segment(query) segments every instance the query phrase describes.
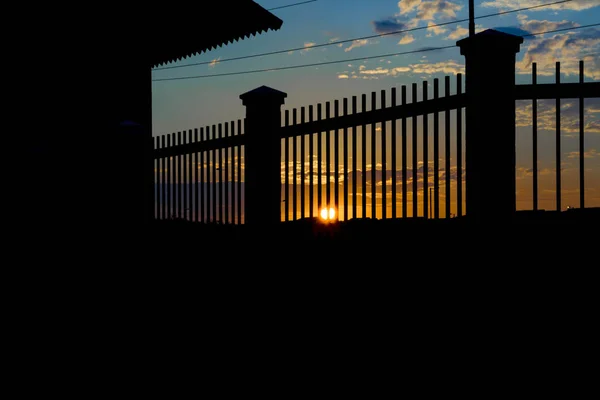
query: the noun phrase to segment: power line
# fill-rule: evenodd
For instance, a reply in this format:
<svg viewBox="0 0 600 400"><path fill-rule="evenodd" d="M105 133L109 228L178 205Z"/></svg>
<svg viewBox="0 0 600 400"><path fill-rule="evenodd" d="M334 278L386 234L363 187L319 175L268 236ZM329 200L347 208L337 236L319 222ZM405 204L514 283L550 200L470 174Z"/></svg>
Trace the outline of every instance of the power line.
<svg viewBox="0 0 600 400"><path fill-rule="evenodd" d="M269 9L267 9L267 11L271 11L281 9L295 6L302 5L318 1L316 0L307 0L309 1L305 1L291 4L283 6L276 7Z"/></svg>
<svg viewBox="0 0 600 400"><path fill-rule="evenodd" d="M470 18L466 18L437 24L389 32L379 34L323 43L310 46L310 49L335 45L361 40L370 39L403 33L411 32L421 30L464 22L468 22ZM527 7L523 8L485 15L475 17L475 19L481 19L534 9L574 1L572 0L561 0L556 2ZM274 55L296 51L306 50L306 47L298 47L289 49L244 56L230 58L219 60L219 63L246 59L258 57ZM213 61L207 61L205 62L201 62L182 65L169 66L153 69L153 71L157 71L203 65L207 65L213 63Z"/></svg>
<svg viewBox="0 0 600 400"><path fill-rule="evenodd" d="M454 44L449 46L428 48L396 53L375 56L361 57L357 58L333 61L299 65L256 70L245 71L226 73L206 75L193 76L173 78L154 79L153 81L162 81L179 80L214 77L237 75L254 73L276 71L301 68L347 62L351 62L376 58L390 57L400 55L447 49L456 47Z"/></svg>
<svg viewBox="0 0 600 400"><path fill-rule="evenodd" d="M568 28L564 28L537 33L519 35L517 36L525 37L541 35L549 33L553 33L572 30L588 28L593 27L600 25L600 23L596 23L596 24L583 25L583 26Z"/></svg>
<svg viewBox="0 0 600 400"><path fill-rule="evenodd" d="M166 81L181 80L205 78L229 76L247 74L266 72L286 70L342 63L366 60L378 58L384 58L402 55L433 51L443 50L457 47L454 45L449 45L449 46L425 48L409 51L379 55L332 61L281 67L253 70L216 74L203 75L180 77L171 78L153 79L153 82ZM570 28L565 28L530 34L516 35L522 37L534 36L564 31L569 31L593 27L600 25L600 23L586 25Z"/></svg>

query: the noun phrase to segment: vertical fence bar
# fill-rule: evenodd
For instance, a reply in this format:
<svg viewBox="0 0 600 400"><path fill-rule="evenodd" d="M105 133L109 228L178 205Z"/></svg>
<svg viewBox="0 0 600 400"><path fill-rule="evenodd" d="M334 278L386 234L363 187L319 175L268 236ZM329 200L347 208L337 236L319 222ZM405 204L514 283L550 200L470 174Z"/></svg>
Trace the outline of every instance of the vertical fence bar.
<svg viewBox="0 0 600 400"><path fill-rule="evenodd" d="M157 158L153 158L154 170L154 184L152 190L154 193L154 219L160 219L160 159ZM152 138L153 144L153 150L157 150L160 149L160 136L155 136L157 137Z"/></svg>
<svg viewBox="0 0 600 400"><path fill-rule="evenodd" d="M322 133L319 126L319 130L317 134L317 159L318 163L317 167L318 173L317 181L318 185L317 190L317 213L321 213L320 212L322 205ZM322 105L320 102L317 106L317 121L321 122L322 118Z"/></svg>
<svg viewBox="0 0 600 400"><path fill-rule="evenodd" d="M462 216L462 150L462 109L460 106L457 110L457 216ZM462 74L457 74L457 94L461 95L462 91Z"/></svg>
<svg viewBox="0 0 600 400"><path fill-rule="evenodd" d="M168 166L167 185L167 219L171 219L174 215L173 210L174 195L173 188L173 184L175 177L175 173L174 168L175 162L174 157L170 156L169 155L168 160L169 168ZM171 144L172 142L174 147L175 143L175 134L174 132L169 136L167 138L167 147L171 148Z"/></svg>
<svg viewBox="0 0 600 400"><path fill-rule="evenodd" d="M451 112L449 104L444 111L445 115L445 214L446 218L451 218L451 135L450 137L451 129L450 130L451 122ZM449 97L451 95L450 90L450 77L445 75L445 97Z"/></svg>
<svg viewBox="0 0 600 400"><path fill-rule="evenodd" d="M428 209L429 202L428 193L428 176L429 178L428 169L429 165L428 162L428 114L424 112L423 117L423 134L422 132L423 140L423 216L426 220L428 217ZM423 96L422 101L428 101L428 81L423 81Z"/></svg>
<svg viewBox="0 0 600 400"><path fill-rule="evenodd" d="M165 219L166 209L166 178L167 158L162 156L161 160L161 201L160 220ZM165 135L161 135L161 148L166 148Z"/></svg>
<svg viewBox="0 0 600 400"><path fill-rule="evenodd" d="M349 156L348 151L349 150L348 145L349 138L348 137L348 129L349 128L345 127L343 133L343 158L344 180L344 191L343 195L344 209L344 221L348 221L349 211L349 201L348 203L349 195L349 186L348 159ZM348 115L348 98L343 98L343 115L346 116Z"/></svg>
<svg viewBox="0 0 600 400"><path fill-rule="evenodd" d="M236 166L235 159L235 146L231 146L230 151L231 155L230 168L230 180L229 185L231 194L230 195L230 218L231 224L236 224L235 215L236 217L235 210L235 164ZM235 136L235 121L230 121L230 135L231 137Z"/></svg>
<svg viewBox="0 0 600 400"><path fill-rule="evenodd" d="M334 200L336 212L336 220L339 220L339 129L335 129L334 134ZM335 99L334 106L334 117L337 119L339 116L339 101Z"/></svg>
<svg viewBox="0 0 600 400"><path fill-rule="evenodd" d="M301 188L301 201L300 199L301 207L301 218L304 219L306 215L305 209L306 205L305 186L306 186L305 181L305 163L306 159L305 150L305 146L306 134L302 133L300 136L301 144L300 148L301 148L300 152L301 168L300 172L301 176L300 179L301 185L300 190ZM305 107L301 107L301 117L300 115L301 124L305 124Z"/></svg>
<svg viewBox="0 0 600 400"><path fill-rule="evenodd" d="M309 212L310 218L314 218L314 133L309 134L309 195L310 199L309 208ZM312 123L313 121L313 107L311 104L309 107L309 122Z"/></svg>
<svg viewBox="0 0 600 400"><path fill-rule="evenodd" d="M178 187L177 183L178 177L178 161L179 157L176 154L172 156L173 160L173 165L172 169L173 169L172 181L171 186L172 184L172 202L171 209L172 218L178 218L178 200L177 193ZM177 133L173 131L172 136L172 145L175 149L178 146Z"/></svg>
<svg viewBox="0 0 600 400"><path fill-rule="evenodd" d="M407 122L406 117L403 116L401 120L401 154L402 162L401 160L402 176L402 217L407 219L408 213L408 203L407 199L408 195L407 180ZM401 105L407 104L407 88L404 84L401 88Z"/></svg>
<svg viewBox="0 0 600 400"><path fill-rule="evenodd" d="M413 203L412 207L413 211L413 218L418 217L418 162L417 164L418 156L418 147L417 124L417 117L416 115L412 117L412 171L413 191L412 195ZM417 103L417 84L413 82L412 87L412 104Z"/></svg>
<svg viewBox="0 0 600 400"><path fill-rule="evenodd" d="M362 217L367 218L366 196L367 192L366 181L367 174L366 169L367 148L366 141L367 136L366 133L366 125L363 119L362 130L362 141L361 145L362 151L362 210ZM361 95L362 107L362 112L365 113L367 112L366 98L366 94Z"/></svg>
<svg viewBox="0 0 600 400"><path fill-rule="evenodd" d="M584 130L584 99L582 91L579 100L579 128L580 132L579 139L579 163L580 185L580 208L583 209L585 208L585 180L584 159L585 153ZM583 90L584 78L584 61L580 59L579 66L579 82L582 86Z"/></svg>
<svg viewBox="0 0 600 400"><path fill-rule="evenodd" d="M561 133L561 111L560 109L561 101L557 94L556 103L556 203L557 211L561 211L562 207L561 206L561 141L560 137ZM560 62L556 62L556 85L559 86L560 84Z"/></svg>
<svg viewBox="0 0 600 400"><path fill-rule="evenodd" d="M193 222L194 215L193 192L193 153L188 152L187 177L188 180L187 185L187 202L189 211L188 212L188 221ZM189 128L188 133L188 143L191 144L194 142L193 130Z"/></svg>
<svg viewBox="0 0 600 400"><path fill-rule="evenodd" d="M287 222L289 221L289 167L289 138L285 136L284 141L284 174L285 172L284 181L284 198L283 200L285 204L284 209L285 214L284 221ZM290 126L289 110L285 110L284 125L286 127Z"/></svg>
<svg viewBox="0 0 600 400"><path fill-rule="evenodd" d="M188 163L187 167L188 171L188 179L187 186L188 194L187 192L188 198L188 209L189 207L188 216L188 220L193 222L194 218L194 208L193 199L192 194L193 196L193 154L188 152ZM193 132L190 128L188 131L188 143L193 143Z"/></svg>
<svg viewBox="0 0 600 400"><path fill-rule="evenodd" d="M396 204L397 194L397 156L396 151L397 139L396 120L393 118L391 128L391 158L392 180L391 195L392 207L391 211L393 219L397 218L397 208ZM394 87L391 92L391 106L394 107L396 106L396 88Z"/></svg>
<svg viewBox="0 0 600 400"><path fill-rule="evenodd" d="M181 147L177 150L177 177L176 181L177 193L177 212L176 214L178 218L182 218L183 205L182 190L182 175L183 159L182 161L183 156L181 153L182 137L181 132L177 132L177 145Z"/></svg>
<svg viewBox="0 0 600 400"><path fill-rule="evenodd" d="M216 162L216 153L213 148L211 156L212 165L211 190L212 197L211 202L211 222L217 222L217 189L218 191L216 175L217 177ZM212 131L212 135L211 139L214 140L217 138L217 126L213 125Z"/></svg>
<svg viewBox="0 0 600 400"><path fill-rule="evenodd" d="M533 210L538 211L538 114L538 102L535 96L536 91L535 87L537 84L537 63L532 63L532 85L534 86L532 104L532 122L533 158Z"/></svg>
<svg viewBox="0 0 600 400"><path fill-rule="evenodd" d="M230 207L229 190L229 147L225 146L224 149L224 224L230 224L229 217L229 205ZM227 138L230 136L228 128L229 124L225 122L224 127L225 137Z"/></svg>
<svg viewBox="0 0 600 400"><path fill-rule="evenodd" d="M353 210L352 215L353 218L357 218L357 154L357 126L353 126L352 129L352 196L353 200L352 207ZM352 114L355 115L357 114L357 96L352 96Z"/></svg>
<svg viewBox="0 0 600 400"><path fill-rule="evenodd" d="M239 146L232 146L232 169L231 173L232 177L232 224L240 224L238 204L237 201L240 194L237 188L237 183L240 178L236 172L238 166L240 162L239 150ZM237 133L235 129L236 124L235 121L231 121L231 130L232 136L238 136L240 133L238 129Z"/></svg>
<svg viewBox="0 0 600 400"><path fill-rule="evenodd" d="M223 161L223 149L221 146L218 150L218 175L219 179L218 186L218 219L219 223L224 223L223 216L224 199L223 196L223 182L224 178L223 176L224 172ZM223 138L223 134L222 123L218 123L218 138L221 139Z"/></svg>
<svg viewBox="0 0 600 400"><path fill-rule="evenodd" d="M382 219L387 219L387 203L386 199L387 191L387 176L386 172L387 166L387 154L386 150L387 142L387 121L381 121L381 150L382 168L381 172L382 180ZM386 96L385 90L381 90L381 110L386 108Z"/></svg>
<svg viewBox="0 0 600 400"><path fill-rule="evenodd" d="M199 187L198 182L198 152L194 152L194 167L193 169L194 173L193 177L194 187L193 185L194 191L194 221L199 223L199 203L198 192L199 194L198 187ZM198 128L194 128L194 142L198 144L199 138L199 132Z"/></svg>
<svg viewBox="0 0 600 400"><path fill-rule="evenodd" d="M186 151L182 156L183 160L183 169L182 173L183 177L183 213L182 218L187 220L188 216L188 212L189 206L188 197L189 189L188 191L189 177L189 165L190 157ZM189 138L187 132L183 131L182 133L184 142L184 144L189 144L188 140Z"/></svg>
<svg viewBox="0 0 600 400"><path fill-rule="evenodd" d="M205 201L206 215L205 222L212 222L212 182L211 178L212 172L212 155L214 151L208 151L208 149L205 153L205 190ZM205 137L206 141L210 141L211 137L211 130L210 125L206 127Z"/></svg>
<svg viewBox="0 0 600 400"><path fill-rule="evenodd" d="M204 223L206 222L206 204L205 197L206 189L205 185L206 181L205 176L205 151L201 151L200 154L200 221ZM203 142L205 141L205 132L203 126L200 129L200 141ZM208 132L208 126L207 129Z"/></svg>
<svg viewBox="0 0 600 400"><path fill-rule="evenodd" d="M238 220L238 224L241 225L242 221L242 189L241 185L242 181L242 146L240 145L236 147L238 147L238 155L237 174L238 178L237 183L237 200ZM238 118L238 127L237 134L240 135L242 134L242 120ZM245 134L245 128L244 131Z"/></svg>
<svg viewBox="0 0 600 400"><path fill-rule="evenodd" d="M296 221L297 219L297 140L297 136L292 137L293 143L292 149L293 153L292 159L293 161L293 192L292 196L293 202L293 220ZM297 125L297 110L295 107L293 110L293 125Z"/></svg>
<svg viewBox="0 0 600 400"><path fill-rule="evenodd" d="M376 158L377 143L376 136L376 123L371 123L371 163L372 167L371 172L371 194L372 198L371 203L371 216L374 221L376 218ZM371 92L371 111L376 111L376 101L377 99L376 92Z"/></svg>
<svg viewBox="0 0 600 400"><path fill-rule="evenodd" d="M331 205L331 174L330 155L331 151L330 146L330 132L331 131L327 130L326 135L326 193L326 206L328 209ZM329 120L331 116L330 113L330 103L329 100L326 104L326 119Z"/></svg>
<svg viewBox="0 0 600 400"><path fill-rule="evenodd" d="M434 114L434 121L433 119L434 127L434 144L433 142L434 150L434 155L433 153L434 161L434 199L430 199L430 201L434 202L434 219L439 219L439 113L437 110ZM439 96L439 79L435 77L434 82L434 99L438 100Z"/></svg>

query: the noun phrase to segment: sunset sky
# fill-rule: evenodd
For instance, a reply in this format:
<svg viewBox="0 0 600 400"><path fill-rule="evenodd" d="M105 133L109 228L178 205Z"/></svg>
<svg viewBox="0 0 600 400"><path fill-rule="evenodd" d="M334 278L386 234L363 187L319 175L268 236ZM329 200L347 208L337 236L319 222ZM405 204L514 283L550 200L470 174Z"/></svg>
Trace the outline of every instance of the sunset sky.
<svg viewBox="0 0 600 400"><path fill-rule="evenodd" d="M180 66L205 62L210 64L168 69L155 68L153 72L153 132L155 136L243 118L245 114L239 95L263 85L288 93L283 110L359 96L380 91L429 80L440 78L442 90L444 76L450 75L454 83L456 73L464 73L464 58L456 48L389 57L379 57L386 54L453 45L468 34L466 22L418 30L406 33L313 48L316 44L320 44L443 23L468 17L468 0L320 0L307 4L271 11L284 21L280 31L270 31L163 67ZM586 81L600 81L600 26L526 38L517 57L517 83L531 83L531 62L538 63L538 83L554 83L554 64L561 60L562 82L578 82L578 60L585 60ZM600 0L574 0L564 4L476 20L478 31L491 28L520 35L598 23L600 19ZM555 153L554 100L539 101L539 160L540 208L553 209L555 205ZM578 126L578 99L566 99L561 102L562 116L563 208L569 205L578 206ZM531 209L531 101L517 102L517 209ZM600 206L600 98L586 100L586 206ZM475 14L479 16L548 3L556 0L475 0ZM159 79L189 77L335 61L349 59L357 60L313 67L218 77L155 81ZM224 59L293 48L303 49L274 55L220 63ZM267 9L295 3L301 0L256 0ZM198 16L198 24L205 18L221 18L226 29L228 22L227 15L211 15ZM376 57L361 61L361 57Z"/></svg>

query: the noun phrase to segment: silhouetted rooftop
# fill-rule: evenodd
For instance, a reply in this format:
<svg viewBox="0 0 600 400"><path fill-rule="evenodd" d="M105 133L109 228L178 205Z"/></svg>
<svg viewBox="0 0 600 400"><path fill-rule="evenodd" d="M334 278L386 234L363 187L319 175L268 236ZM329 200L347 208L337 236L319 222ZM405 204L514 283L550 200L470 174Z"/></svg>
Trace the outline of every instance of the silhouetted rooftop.
<svg viewBox="0 0 600 400"><path fill-rule="evenodd" d="M203 4L192 8L201 10L198 12L177 7L175 12L162 10L155 14L151 13L149 17L151 21L148 27L151 32L151 62L153 66L174 62L221 46L229 43L260 34L269 30L277 30L281 28L283 21L251 0L238 0L234 2L229 1L211 2L210 6Z"/></svg>

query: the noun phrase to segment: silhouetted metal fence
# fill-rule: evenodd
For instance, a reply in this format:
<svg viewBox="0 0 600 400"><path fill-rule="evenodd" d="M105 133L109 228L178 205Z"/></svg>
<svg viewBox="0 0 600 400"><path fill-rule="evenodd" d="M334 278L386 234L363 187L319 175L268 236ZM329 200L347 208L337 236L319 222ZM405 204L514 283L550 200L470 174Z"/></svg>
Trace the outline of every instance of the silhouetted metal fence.
<svg viewBox="0 0 600 400"><path fill-rule="evenodd" d="M537 84L537 63L532 63L532 85L516 85L516 100L532 100L532 142L533 206L533 210L538 210L539 199L538 140L538 100L555 100L556 104L555 109L556 116L555 123L555 158L556 190L556 211L562 211L562 190L561 167L562 152L561 139L561 99L579 99L579 105L579 186L579 208L585 208L585 123L584 109L586 98L600 98L600 82L584 82L584 61L579 61L579 83L560 83L560 62L555 63L555 84Z"/></svg>
<svg viewBox="0 0 600 400"><path fill-rule="evenodd" d="M227 122L201 128L155 137L155 219L169 219L178 218L201 222L216 222L226 224L243 224L242 203L245 195L242 187L243 177L243 120Z"/></svg>
<svg viewBox="0 0 600 400"><path fill-rule="evenodd" d="M463 75L458 73L451 93L452 78L445 76L442 96L439 79L411 86L410 100L407 86L371 94L369 105L366 94L359 96L290 110L279 113L279 104L269 103L274 116L283 119L276 124L275 139L281 142L281 221L318 217L322 210L335 209L338 221L356 218L447 218L464 215L465 110L470 101L463 88ZM193 221L238 224L245 223L245 146L248 142L247 119L239 120L155 137L155 219L183 218ZM535 62L532 71L532 84L514 86L515 100L532 100L533 152L533 209L538 210L538 100L556 99L556 206L561 211L561 99L579 99L579 163L580 207L585 208L585 142L584 99L600 96L600 82L584 82L584 64L581 60L579 83L560 83L560 63L556 63L556 84L538 84ZM262 114L255 114L255 121L261 121ZM274 90L281 96L281 104L286 94ZM258 192L248 196L261 196Z"/></svg>
<svg viewBox="0 0 600 400"><path fill-rule="evenodd" d="M314 106L304 107L285 111L284 126L281 130L284 168L283 217L285 221L318 216L322 210L334 209L338 219L365 218L427 217L428 202L433 201L433 218L439 218L443 198L444 217L451 217L452 176L450 163L452 153L456 157L454 195L457 215L463 214L463 108L467 103L463 92L462 73L456 76L456 94L450 94L451 78L445 76L444 95L440 96L439 78L433 80L433 97L429 94L430 87L427 81L423 82L420 91L416 83L412 85L411 102L407 101L407 86L401 86L399 99L396 87L391 89L389 104L385 90L380 92L378 109L378 93L372 92L369 110L366 93L362 95L359 112L357 96L353 96L350 103L348 98L343 99L341 110L339 100L325 103L325 114L321 104ZM440 134L444 142L444 164L440 167ZM428 187L433 186L433 198L429 200ZM440 196L440 180L445 187L444 194ZM440 118L444 125L440 130Z"/></svg>

